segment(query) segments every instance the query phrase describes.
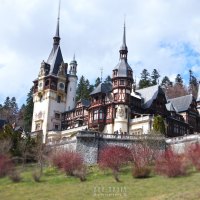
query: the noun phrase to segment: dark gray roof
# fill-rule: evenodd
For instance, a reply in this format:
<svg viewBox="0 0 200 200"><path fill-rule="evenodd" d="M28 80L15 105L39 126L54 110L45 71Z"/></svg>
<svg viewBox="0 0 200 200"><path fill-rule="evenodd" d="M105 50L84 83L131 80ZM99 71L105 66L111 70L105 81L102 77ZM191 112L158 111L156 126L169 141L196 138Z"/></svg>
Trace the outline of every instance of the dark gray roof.
<svg viewBox="0 0 200 200"><path fill-rule="evenodd" d="M188 110L188 107L189 109L191 103L192 103L193 98L192 94L188 94L190 95L187 95L171 99L168 100L168 102L171 102L177 111L178 112L182 112Z"/></svg>
<svg viewBox="0 0 200 200"><path fill-rule="evenodd" d="M132 71L132 69L127 62L127 60L123 59L120 60L120 61L114 69L115 71L117 68L118 72L118 75L116 76L121 77L127 77L128 76L128 72L129 70Z"/></svg>
<svg viewBox="0 0 200 200"><path fill-rule="evenodd" d="M92 95L99 93L106 93L104 94L111 92L112 90L112 84L110 83L101 83L89 94Z"/></svg>
<svg viewBox="0 0 200 200"><path fill-rule="evenodd" d="M47 61L47 62L50 66L50 73L55 74L57 75L59 68L59 67L63 61L63 59L61 51L60 45L54 45Z"/></svg>
<svg viewBox="0 0 200 200"><path fill-rule="evenodd" d="M150 107L153 101L154 100L156 99L158 94L159 90L163 90L158 86L160 85L157 85L153 86L137 90L136 89L137 94L138 92L142 98L143 102L143 108L145 108L145 109Z"/></svg>
<svg viewBox="0 0 200 200"><path fill-rule="evenodd" d="M90 101L85 99L82 99L80 100L83 106L88 107L90 106Z"/></svg>
<svg viewBox="0 0 200 200"><path fill-rule="evenodd" d="M166 109L171 112L176 112L176 110L172 103L170 102L169 102L164 105L166 105Z"/></svg>

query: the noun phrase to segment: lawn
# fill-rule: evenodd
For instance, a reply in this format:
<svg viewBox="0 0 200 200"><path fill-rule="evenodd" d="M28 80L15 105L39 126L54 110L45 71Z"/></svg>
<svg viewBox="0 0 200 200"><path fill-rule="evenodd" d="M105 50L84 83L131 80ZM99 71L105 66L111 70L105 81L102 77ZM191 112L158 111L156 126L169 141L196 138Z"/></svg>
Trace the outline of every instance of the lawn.
<svg viewBox="0 0 200 200"><path fill-rule="evenodd" d="M200 199L200 173L194 172L185 177L173 178L167 178L159 176L154 176L144 179L138 179L132 178L131 174L127 168L123 170L120 176L121 183L116 183L110 172L105 172L99 171L97 167L92 167L89 169L89 173L85 182L80 182L79 179L72 177L68 177L52 168L46 168L44 175L40 183L34 182L32 178L32 167L29 166L22 174L23 180L19 183L13 183L7 178L0 178L0 199L3 200L91 200L96 199L123 200L121 199L140 200L144 199L151 200L160 200L164 199L175 200L185 200Z"/></svg>

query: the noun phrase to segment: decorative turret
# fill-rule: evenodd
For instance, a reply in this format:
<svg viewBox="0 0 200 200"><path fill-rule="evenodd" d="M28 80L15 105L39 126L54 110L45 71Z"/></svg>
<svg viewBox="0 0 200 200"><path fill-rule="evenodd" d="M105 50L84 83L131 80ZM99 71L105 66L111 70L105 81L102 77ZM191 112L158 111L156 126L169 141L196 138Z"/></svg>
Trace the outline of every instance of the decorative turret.
<svg viewBox="0 0 200 200"><path fill-rule="evenodd" d="M115 109L115 116L113 130L114 131L122 132L126 133L130 130L128 128L130 104L130 98L132 89L133 79L133 74L132 70L127 61L128 49L126 43L126 30L125 23L124 23L122 44L119 51L120 55L120 60L116 67L113 69L112 84L112 91L114 99Z"/></svg>
<svg viewBox="0 0 200 200"><path fill-rule="evenodd" d="M128 49L126 43L126 32L125 21L124 23L124 28L123 37L123 41L121 47L119 51L120 53L120 59L126 59L127 60Z"/></svg>
<svg viewBox="0 0 200 200"><path fill-rule="evenodd" d="M76 75L77 71L77 61L75 59L75 53L73 59L70 63L70 67L69 74L72 75Z"/></svg>
<svg viewBox="0 0 200 200"><path fill-rule="evenodd" d="M113 75L112 79L113 87L114 101L126 103L129 103L130 94L132 89L133 79L133 74L132 70L127 61L128 47L127 49L126 40L126 29L125 24L124 22L123 37L122 44L119 51L120 55L120 60L116 67L113 70Z"/></svg>

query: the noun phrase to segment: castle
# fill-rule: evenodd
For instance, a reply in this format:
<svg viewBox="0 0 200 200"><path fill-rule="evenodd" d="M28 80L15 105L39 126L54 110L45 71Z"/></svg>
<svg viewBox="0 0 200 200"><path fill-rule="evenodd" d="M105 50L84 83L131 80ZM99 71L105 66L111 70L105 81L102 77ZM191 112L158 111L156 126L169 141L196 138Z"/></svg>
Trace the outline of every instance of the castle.
<svg viewBox="0 0 200 200"><path fill-rule="evenodd" d="M128 48L126 42L126 28L124 24L122 44L119 50L119 63L112 69L112 82L108 83L101 83L90 93L90 99L82 99L76 102L76 91L78 78L77 75L77 62L74 57L70 64L64 62L60 44L59 21L58 17L56 33L53 39L53 47L47 61L42 61L38 76L34 81L34 88L33 95L34 107L32 125L32 133L42 132L44 142L53 142L58 140L63 141L69 139L81 130L90 130L97 131L103 134L120 134L124 136L131 135L137 135L148 134L152 127L155 115L160 115L165 119L166 135L168 137L182 136L196 132L200 132L200 89L196 100L192 94L172 99L167 99L163 90L159 85L152 86L147 88L136 90L134 89L133 71L128 62Z"/></svg>

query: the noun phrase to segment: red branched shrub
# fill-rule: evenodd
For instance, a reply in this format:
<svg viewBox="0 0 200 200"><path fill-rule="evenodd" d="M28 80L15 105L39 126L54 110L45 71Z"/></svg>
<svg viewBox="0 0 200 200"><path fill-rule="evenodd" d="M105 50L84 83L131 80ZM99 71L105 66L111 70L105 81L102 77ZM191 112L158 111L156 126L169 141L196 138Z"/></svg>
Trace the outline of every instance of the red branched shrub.
<svg viewBox="0 0 200 200"><path fill-rule="evenodd" d="M104 169L108 168L112 170L114 176L116 181L119 181L118 176L120 169L123 165L127 164L131 159L131 153L129 149L125 147L117 146L110 146L106 147L102 150L101 151L99 157L99 167L103 169Z"/></svg>
<svg viewBox="0 0 200 200"><path fill-rule="evenodd" d="M13 164L8 156L4 155L0 155L0 177L2 177L8 175L11 170L12 170L13 166Z"/></svg>
<svg viewBox="0 0 200 200"><path fill-rule="evenodd" d="M152 165L154 163L155 155L157 151L157 150L151 148L146 144L136 144L132 146L131 151L131 152L133 163L134 164L132 173L133 177L140 178L142 178L149 177L151 170L150 165Z"/></svg>
<svg viewBox="0 0 200 200"><path fill-rule="evenodd" d="M182 155L175 153L172 149L168 149L160 155L156 161L155 168L156 173L158 173L158 174L170 177L175 177L185 175L187 172L187 168L188 168L186 163L184 159L185 158L184 155Z"/></svg>
<svg viewBox="0 0 200 200"><path fill-rule="evenodd" d="M194 143L196 144L191 144L190 146L186 148L186 156L189 161L193 164L198 171L200 171L200 144L198 143Z"/></svg>
<svg viewBox="0 0 200 200"><path fill-rule="evenodd" d="M68 175L74 175L74 171L76 170L80 170L83 166L83 160L81 156L81 155L76 152L70 151L60 151L55 153L54 153L52 157L52 161L53 165L62 170Z"/></svg>

